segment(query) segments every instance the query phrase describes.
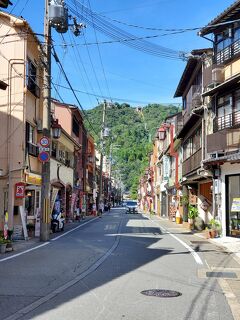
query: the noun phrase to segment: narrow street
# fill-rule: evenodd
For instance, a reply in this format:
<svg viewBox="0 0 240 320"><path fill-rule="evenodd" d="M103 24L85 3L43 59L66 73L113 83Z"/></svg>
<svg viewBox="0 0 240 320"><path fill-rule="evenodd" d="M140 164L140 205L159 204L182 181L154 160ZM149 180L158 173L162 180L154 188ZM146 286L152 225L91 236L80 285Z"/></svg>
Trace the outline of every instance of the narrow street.
<svg viewBox="0 0 240 320"><path fill-rule="evenodd" d="M75 319L124 320L181 319L234 319L225 296L215 277L206 277L206 272L213 263L221 264L221 254L209 254L209 249L199 250L199 246L190 246L187 242L187 236L175 229L170 232L161 220L152 220L141 214L125 214L124 208L113 208L110 213L106 213L100 218L96 218L70 232L60 233L43 246L10 259L0 261L0 320L27 319L46 320L60 319L69 320ZM160 289L178 291L180 296L168 298L143 295L141 292L150 289ZM195 238L192 234L189 239L194 243ZM232 267L240 268L236 262ZM219 261L213 261L218 255Z"/></svg>

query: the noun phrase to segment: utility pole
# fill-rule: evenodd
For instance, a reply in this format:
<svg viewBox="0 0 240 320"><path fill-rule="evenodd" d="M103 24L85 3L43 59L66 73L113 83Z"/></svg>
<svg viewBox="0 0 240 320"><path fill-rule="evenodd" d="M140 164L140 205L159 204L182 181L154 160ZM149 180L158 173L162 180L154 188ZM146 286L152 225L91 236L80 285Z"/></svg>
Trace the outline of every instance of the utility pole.
<svg viewBox="0 0 240 320"><path fill-rule="evenodd" d="M106 111L106 107L107 103L106 100L104 100L103 107L102 121L102 125L100 141L100 149L101 147L100 154L100 171L99 188L98 206L98 210L99 208L99 203L103 200L102 197L102 185L103 181L102 177L103 169L103 149L104 135L105 125Z"/></svg>
<svg viewBox="0 0 240 320"><path fill-rule="evenodd" d="M44 73L43 80L44 78L43 103L43 136L48 138L51 143L51 134L50 130L51 120L51 29L48 17L49 4L49 0L45 0L45 6L44 29L44 35L45 43L43 51L44 51L44 56L43 58L45 62L44 67ZM49 241L50 225L50 159L47 161L42 163L42 175L41 198L41 208L40 231L40 241ZM50 149L49 153L52 151Z"/></svg>

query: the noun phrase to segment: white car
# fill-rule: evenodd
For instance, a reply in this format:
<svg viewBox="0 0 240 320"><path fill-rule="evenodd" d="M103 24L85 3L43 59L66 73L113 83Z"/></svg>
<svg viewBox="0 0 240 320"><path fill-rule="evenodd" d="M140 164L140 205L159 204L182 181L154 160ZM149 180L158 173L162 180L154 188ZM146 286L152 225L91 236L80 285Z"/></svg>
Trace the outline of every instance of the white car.
<svg viewBox="0 0 240 320"><path fill-rule="evenodd" d="M126 214L131 213L129 214L134 213L132 214L138 213L138 205L137 201L133 200L128 200L126 204Z"/></svg>

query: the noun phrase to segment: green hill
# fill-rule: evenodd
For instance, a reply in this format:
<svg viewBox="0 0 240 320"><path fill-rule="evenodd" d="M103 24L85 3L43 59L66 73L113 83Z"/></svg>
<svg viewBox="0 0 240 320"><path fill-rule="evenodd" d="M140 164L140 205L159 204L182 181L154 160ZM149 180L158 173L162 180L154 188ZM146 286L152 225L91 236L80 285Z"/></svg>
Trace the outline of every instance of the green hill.
<svg viewBox="0 0 240 320"><path fill-rule="evenodd" d="M166 106L158 104L152 104L142 108L141 108L140 112L138 108L134 108L127 104L115 104L106 110L106 125L110 130L110 137L106 139L105 144L104 153L109 156L111 142L115 145L120 145L120 147L113 148L112 157L112 170L120 172L124 185L127 191L130 191L132 197L137 198L137 188L140 175L142 174L148 163L148 155L152 148L152 139L161 123L168 115L173 114L179 111L177 107L173 105ZM99 105L93 109L85 111L94 128L94 130L98 135L94 134L92 129L87 120L85 121L85 125L95 138L96 143L99 145L100 131L101 130L103 105Z"/></svg>

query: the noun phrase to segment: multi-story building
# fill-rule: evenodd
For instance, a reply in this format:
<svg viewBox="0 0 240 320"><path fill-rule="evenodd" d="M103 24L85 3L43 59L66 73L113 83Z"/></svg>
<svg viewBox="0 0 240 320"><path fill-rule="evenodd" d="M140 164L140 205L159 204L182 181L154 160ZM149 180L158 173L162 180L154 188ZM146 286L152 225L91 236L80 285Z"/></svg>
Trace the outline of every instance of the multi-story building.
<svg viewBox="0 0 240 320"><path fill-rule="evenodd" d="M202 162L205 158L205 151L206 147L205 134L206 126L209 121L209 116L206 104L202 97L203 89L211 82L212 49L201 49L192 51L191 55L184 70L175 93L174 97L182 97L182 129L177 133L176 138L181 140L181 176L179 180L182 190L182 194L185 199L189 199L185 203L183 210L183 220L187 222L188 216L188 205L197 207L200 218L207 223L211 216L212 204L212 197L211 193L212 181L212 177L211 173L203 168Z"/></svg>
<svg viewBox="0 0 240 320"><path fill-rule="evenodd" d="M52 185L56 188L56 184L61 183L61 187L58 192L63 194L62 200L63 198L62 206L66 208L65 212L68 219L73 219L76 212L80 209L82 210L83 204L85 210L85 189L87 157L85 148L82 146L87 144L86 140L85 129L83 125L83 119L80 111L78 107L57 101L58 100L52 100L52 113L58 120L62 128L62 137L57 141L53 141L52 156L55 161L51 161L52 174L57 177L57 181L52 181ZM54 174L56 173L56 167L58 175Z"/></svg>
<svg viewBox="0 0 240 320"><path fill-rule="evenodd" d="M0 90L0 163L1 174L0 179L0 214L1 228L3 228L3 224L8 225L9 230L14 228L15 233L22 234L22 221L26 222L35 221L40 209L41 189L41 164L38 158L38 149L37 144L40 137L38 126L42 119L43 92L42 87L43 72L41 60L41 45L28 24L25 20L0 11L0 23L1 49L0 54L1 76L2 80L7 84L6 90Z"/></svg>
<svg viewBox="0 0 240 320"><path fill-rule="evenodd" d="M210 169L213 174L213 215L219 218L222 223L223 234L229 236L235 236L240 237L240 137L240 91L239 87L240 75L240 26L239 22L240 6L240 1L235 1L232 5L214 19L204 28L200 31L200 35L208 39L212 34L213 51L212 80L205 89L203 95L204 99L208 99L208 105L211 120L206 128L207 141L206 148L207 155L203 162L206 169Z"/></svg>

